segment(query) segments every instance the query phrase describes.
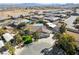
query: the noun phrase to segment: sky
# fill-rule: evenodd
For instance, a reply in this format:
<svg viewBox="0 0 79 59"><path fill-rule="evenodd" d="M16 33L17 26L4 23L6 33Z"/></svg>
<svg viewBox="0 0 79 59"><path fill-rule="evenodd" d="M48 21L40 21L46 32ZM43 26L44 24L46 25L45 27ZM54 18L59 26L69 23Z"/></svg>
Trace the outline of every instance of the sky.
<svg viewBox="0 0 79 59"><path fill-rule="evenodd" d="M0 3L79 3L79 0L0 0Z"/></svg>

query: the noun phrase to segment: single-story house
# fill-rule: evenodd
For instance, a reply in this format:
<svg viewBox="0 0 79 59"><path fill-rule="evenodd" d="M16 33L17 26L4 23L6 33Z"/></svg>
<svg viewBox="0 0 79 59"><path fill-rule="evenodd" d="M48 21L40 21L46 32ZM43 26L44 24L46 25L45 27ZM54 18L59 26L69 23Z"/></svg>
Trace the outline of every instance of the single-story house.
<svg viewBox="0 0 79 59"><path fill-rule="evenodd" d="M32 19L36 19L43 18L43 15L32 15L31 17Z"/></svg>
<svg viewBox="0 0 79 59"><path fill-rule="evenodd" d="M4 47L5 45L3 40L0 40L0 53L3 54L3 52L7 51L8 50Z"/></svg>
<svg viewBox="0 0 79 59"><path fill-rule="evenodd" d="M59 27L56 25L52 23L46 23L46 26L51 30L53 31L51 32L58 32L59 31Z"/></svg>
<svg viewBox="0 0 79 59"><path fill-rule="evenodd" d="M51 22L56 21L61 19L58 17L46 17L43 19L48 20Z"/></svg>
<svg viewBox="0 0 79 59"><path fill-rule="evenodd" d="M6 34L3 34L3 37L6 42L8 42L13 39L14 39L12 35L8 33L4 33Z"/></svg>
<svg viewBox="0 0 79 59"><path fill-rule="evenodd" d="M16 45L16 41L14 37L16 35L14 34L6 33L2 35L2 40L5 42L11 42L11 43L14 47Z"/></svg>
<svg viewBox="0 0 79 59"><path fill-rule="evenodd" d="M65 18L68 17L66 14L54 14L55 17Z"/></svg>
<svg viewBox="0 0 79 59"><path fill-rule="evenodd" d="M1 49L4 45L4 44L3 40L0 40L0 47Z"/></svg>
<svg viewBox="0 0 79 59"><path fill-rule="evenodd" d="M20 15L11 16L14 17L12 18L16 19L20 17Z"/></svg>
<svg viewBox="0 0 79 59"><path fill-rule="evenodd" d="M39 32L39 36L40 40L42 38L47 38L51 35L49 33L45 32L41 32L40 34Z"/></svg>
<svg viewBox="0 0 79 59"><path fill-rule="evenodd" d="M39 31L43 31L44 25L42 24L31 24L33 25L28 25L27 24L26 29L28 29L33 32Z"/></svg>
<svg viewBox="0 0 79 59"><path fill-rule="evenodd" d="M47 23L48 26L52 28L55 28L57 26L55 24L51 23Z"/></svg>
<svg viewBox="0 0 79 59"><path fill-rule="evenodd" d="M12 24L16 26L20 24L21 23L32 23L32 21L31 20L23 19L21 20L14 20Z"/></svg>

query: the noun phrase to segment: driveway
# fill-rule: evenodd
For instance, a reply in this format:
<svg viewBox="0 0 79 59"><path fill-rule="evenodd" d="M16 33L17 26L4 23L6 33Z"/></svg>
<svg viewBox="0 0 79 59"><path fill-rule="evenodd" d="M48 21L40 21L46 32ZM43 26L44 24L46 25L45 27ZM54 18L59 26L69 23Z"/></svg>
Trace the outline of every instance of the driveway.
<svg viewBox="0 0 79 59"><path fill-rule="evenodd" d="M21 51L18 52L21 52L16 54L23 55L42 55L41 51L46 48L48 48L52 46L54 44L55 40L52 39L53 35L54 34L50 34L50 37L46 38L40 39L36 42L34 42L30 44L29 45L24 47Z"/></svg>

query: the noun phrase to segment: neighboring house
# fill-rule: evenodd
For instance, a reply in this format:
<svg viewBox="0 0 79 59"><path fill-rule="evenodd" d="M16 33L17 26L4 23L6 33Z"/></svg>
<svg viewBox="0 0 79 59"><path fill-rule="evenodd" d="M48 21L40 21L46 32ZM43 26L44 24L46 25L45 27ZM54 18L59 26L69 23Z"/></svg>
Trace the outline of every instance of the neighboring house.
<svg viewBox="0 0 79 59"><path fill-rule="evenodd" d="M20 15L11 16L14 17L12 18L16 19L20 17Z"/></svg>
<svg viewBox="0 0 79 59"><path fill-rule="evenodd" d="M58 32L59 30L58 26L52 23L46 23L46 25L50 30L51 28L52 32Z"/></svg>
<svg viewBox="0 0 79 59"><path fill-rule="evenodd" d="M66 14L54 14L55 17L65 18L68 17Z"/></svg>
<svg viewBox="0 0 79 59"><path fill-rule="evenodd" d="M47 23L48 26L52 28L55 28L57 26L55 24L51 23Z"/></svg>
<svg viewBox="0 0 79 59"><path fill-rule="evenodd" d="M11 43L14 47L16 45L16 41L14 37L15 35L14 34L6 33L2 35L2 40L3 38L4 42L11 42Z"/></svg>
<svg viewBox="0 0 79 59"><path fill-rule="evenodd" d="M42 24L34 24L30 25L27 25L26 29L28 29L33 32L39 31L39 32L43 31L44 25Z"/></svg>
<svg viewBox="0 0 79 59"><path fill-rule="evenodd" d="M13 39L14 39L12 35L8 33L4 33L6 34L3 34L3 37L6 42L8 42Z"/></svg>
<svg viewBox="0 0 79 59"><path fill-rule="evenodd" d="M32 21L31 20L23 19L21 20L14 20L13 24L14 23L16 25L20 24L21 23L31 23Z"/></svg>
<svg viewBox="0 0 79 59"><path fill-rule="evenodd" d="M43 19L50 21L51 22L56 21L61 19L58 17L46 17Z"/></svg>
<svg viewBox="0 0 79 59"><path fill-rule="evenodd" d="M4 51L5 52L7 49L4 47L5 45L3 40L0 40L0 52L2 55Z"/></svg>
<svg viewBox="0 0 79 59"><path fill-rule="evenodd" d="M28 23L32 23L32 21L30 20L24 19L20 19L22 20L12 20L14 21L10 24L8 25L12 27L19 28L23 27Z"/></svg>
<svg viewBox="0 0 79 59"><path fill-rule="evenodd" d="M4 44L3 40L0 40L0 47L1 49L4 45Z"/></svg>
<svg viewBox="0 0 79 59"><path fill-rule="evenodd" d="M40 40L42 38L47 38L51 35L49 33L45 32L41 32L40 34L39 32L39 36Z"/></svg>

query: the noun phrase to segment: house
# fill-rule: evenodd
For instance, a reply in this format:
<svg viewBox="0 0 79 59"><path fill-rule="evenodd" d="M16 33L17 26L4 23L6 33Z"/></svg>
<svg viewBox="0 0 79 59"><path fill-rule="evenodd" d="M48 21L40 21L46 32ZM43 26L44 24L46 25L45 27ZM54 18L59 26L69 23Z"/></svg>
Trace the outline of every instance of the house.
<svg viewBox="0 0 79 59"><path fill-rule="evenodd" d="M26 29L28 29L33 32L39 31L43 31L44 25L42 24L33 24L31 25L27 25Z"/></svg>
<svg viewBox="0 0 79 59"><path fill-rule="evenodd" d="M13 36L15 36L9 33L4 33L6 34L2 34L4 35L2 36L4 41L8 42L14 39Z"/></svg>
<svg viewBox="0 0 79 59"><path fill-rule="evenodd" d="M51 23L47 23L48 26L52 28L55 28L57 26L55 24Z"/></svg>
<svg viewBox="0 0 79 59"><path fill-rule="evenodd" d="M32 23L32 21L31 20L23 19L21 20L12 20L14 21L10 24L8 25L12 27L19 28L23 27L27 24L25 23Z"/></svg>
<svg viewBox="0 0 79 59"><path fill-rule="evenodd" d="M0 47L1 49L4 45L4 44L3 40L0 40Z"/></svg>
<svg viewBox="0 0 79 59"><path fill-rule="evenodd" d="M14 34L6 33L2 35L2 40L5 42L11 42L11 43L14 47L16 45L16 41L14 37L16 35Z"/></svg>
<svg viewBox="0 0 79 59"><path fill-rule="evenodd" d="M43 15L33 15L32 14L31 19L38 19L43 18Z"/></svg>
<svg viewBox="0 0 79 59"><path fill-rule="evenodd" d="M0 22L2 22L7 19L9 19L9 17L6 17L0 16Z"/></svg>
<svg viewBox="0 0 79 59"><path fill-rule="evenodd" d="M0 52L2 55L4 51L5 52L7 49L4 47L5 45L3 40L0 40Z"/></svg>
<svg viewBox="0 0 79 59"><path fill-rule="evenodd" d="M45 17L44 19L49 21L52 22L59 20L61 19L58 17Z"/></svg>
<svg viewBox="0 0 79 59"><path fill-rule="evenodd" d="M53 31L51 32L58 32L59 31L59 27L56 25L52 23L46 23L46 26L51 30Z"/></svg>
<svg viewBox="0 0 79 59"><path fill-rule="evenodd" d="M20 17L20 15L11 16L14 17L12 18L16 19Z"/></svg>

